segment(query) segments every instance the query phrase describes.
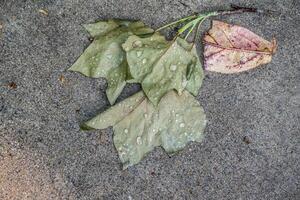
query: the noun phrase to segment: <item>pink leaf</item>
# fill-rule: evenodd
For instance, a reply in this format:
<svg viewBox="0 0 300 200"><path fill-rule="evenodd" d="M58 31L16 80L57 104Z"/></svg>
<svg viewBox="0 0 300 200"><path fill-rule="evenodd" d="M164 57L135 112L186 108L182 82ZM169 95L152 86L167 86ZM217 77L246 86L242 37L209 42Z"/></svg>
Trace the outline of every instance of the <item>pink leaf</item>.
<svg viewBox="0 0 300 200"><path fill-rule="evenodd" d="M212 27L204 37L204 65L206 70L211 71L229 74L232 73L236 73L248 70L256 67L260 65L268 63L271 61L272 55L276 50L277 45L275 38L270 42L264 39L245 28L239 26L233 25L218 21L213 21Z"/></svg>

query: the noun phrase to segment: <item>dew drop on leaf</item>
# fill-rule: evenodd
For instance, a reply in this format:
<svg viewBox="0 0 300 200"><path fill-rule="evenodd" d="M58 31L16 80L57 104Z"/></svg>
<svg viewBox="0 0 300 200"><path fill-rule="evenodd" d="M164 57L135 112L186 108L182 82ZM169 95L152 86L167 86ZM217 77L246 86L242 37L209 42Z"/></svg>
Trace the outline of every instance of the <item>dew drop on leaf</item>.
<svg viewBox="0 0 300 200"><path fill-rule="evenodd" d="M128 133L128 129L124 129L124 133Z"/></svg>
<svg viewBox="0 0 300 200"><path fill-rule="evenodd" d="M133 43L133 47L142 47L142 42L138 40L134 42Z"/></svg>
<svg viewBox="0 0 300 200"><path fill-rule="evenodd" d="M185 126L185 123L180 123L179 127L180 126L182 128L186 127Z"/></svg>
<svg viewBox="0 0 300 200"><path fill-rule="evenodd" d="M142 143L142 139L139 135L139 137L137 137L136 141L138 145L141 145Z"/></svg>
<svg viewBox="0 0 300 200"><path fill-rule="evenodd" d="M143 64L146 64L147 60L145 57L142 61Z"/></svg>
<svg viewBox="0 0 300 200"><path fill-rule="evenodd" d="M140 57L142 55L142 51L137 51L136 55L137 53L137 57Z"/></svg>
<svg viewBox="0 0 300 200"><path fill-rule="evenodd" d="M174 64L170 66L170 70L172 71L176 71L177 67L177 65L174 65Z"/></svg>
<svg viewBox="0 0 300 200"><path fill-rule="evenodd" d="M182 87L184 87L184 89L187 85L188 81L186 80L185 79L182 83Z"/></svg>

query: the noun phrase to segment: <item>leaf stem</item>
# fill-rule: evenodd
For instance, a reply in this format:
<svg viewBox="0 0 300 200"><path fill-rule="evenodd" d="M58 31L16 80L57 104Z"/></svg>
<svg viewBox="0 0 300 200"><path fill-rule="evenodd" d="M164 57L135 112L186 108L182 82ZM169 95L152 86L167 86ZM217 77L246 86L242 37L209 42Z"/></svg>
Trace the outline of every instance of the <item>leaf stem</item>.
<svg viewBox="0 0 300 200"><path fill-rule="evenodd" d="M263 11L256 8L248 7L243 7L232 4L231 5L232 10L220 10L216 12L218 14L215 16L220 15L224 15L239 14L247 12L253 12L251 13L259 12L263 12Z"/></svg>
<svg viewBox="0 0 300 200"><path fill-rule="evenodd" d="M157 29L156 32L172 26L174 25L178 26L183 25L177 32L177 36L181 35L187 31L186 35L184 37L185 40L187 40L189 36L197 26L197 31L198 30L202 23L208 18L221 15L224 15L239 14L247 12L258 13L270 13L270 11L265 11L260 9L249 7L242 7L232 4L231 5L231 10L220 10L212 12L201 14L196 14L189 16L183 18L170 23L163 26ZM196 36L198 31L195 34Z"/></svg>
<svg viewBox="0 0 300 200"><path fill-rule="evenodd" d="M197 17L197 15L192 15L187 17L186 17L170 23L163 26L157 29L156 32L157 32L164 29L169 27L173 25L177 25L178 24L186 21L189 20L193 19Z"/></svg>

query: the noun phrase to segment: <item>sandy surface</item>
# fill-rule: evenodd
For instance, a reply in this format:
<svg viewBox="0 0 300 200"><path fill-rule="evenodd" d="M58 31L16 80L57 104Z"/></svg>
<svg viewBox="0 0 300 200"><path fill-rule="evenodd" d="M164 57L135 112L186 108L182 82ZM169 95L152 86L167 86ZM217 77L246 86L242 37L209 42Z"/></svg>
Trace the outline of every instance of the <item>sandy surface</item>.
<svg viewBox="0 0 300 200"><path fill-rule="evenodd" d="M290 200L300 199L300 58L300 4L298 0L223 1L219 0L212 1L134 0L111 1L97 0L0 0L0 174L0 199L171 199L228 199L263 200L267 199ZM81 133L78 124L109 107L105 94L106 82L102 79L90 79L66 70L89 44L88 36L81 25L98 19L119 18L140 19L154 28L194 12L228 8L230 2L278 11L274 16L251 14L223 17L222 20L244 26L267 39L277 38L279 46L278 50L271 63L251 71L235 75L223 75L206 72L206 78L197 99L201 102L207 114L208 122L203 143L190 143L186 149L175 156L169 158L159 147L152 152L140 164L123 171L112 143L112 129ZM123 99L139 90L138 85L127 86L119 99ZM48 9L48 16L38 13L39 9ZM209 27L208 21L202 30Z"/></svg>

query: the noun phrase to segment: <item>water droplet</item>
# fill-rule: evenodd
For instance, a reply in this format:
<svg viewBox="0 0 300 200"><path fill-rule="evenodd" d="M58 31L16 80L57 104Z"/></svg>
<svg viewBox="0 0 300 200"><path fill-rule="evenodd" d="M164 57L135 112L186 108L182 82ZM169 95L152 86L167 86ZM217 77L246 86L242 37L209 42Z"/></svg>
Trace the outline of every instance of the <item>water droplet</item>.
<svg viewBox="0 0 300 200"><path fill-rule="evenodd" d="M133 109L133 106L128 107L131 109Z"/></svg>
<svg viewBox="0 0 300 200"><path fill-rule="evenodd" d="M124 129L124 133L128 133L128 129Z"/></svg>
<svg viewBox="0 0 300 200"><path fill-rule="evenodd" d="M147 118L148 116L147 112L146 114L145 112L144 117Z"/></svg>
<svg viewBox="0 0 300 200"><path fill-rule="evenodd" d="M175 117L179 117L179 114L177 113L176 112Z"/></svg>
<svg viewBox="0 0 300 200"><path fill-rule="evenodd" d="M172 113L175 113L175 110L172 110Z"/></svg>
<svg viewBox="0 0 300 200"><path fill-rule="evenodd" d="M142 46L142 42L138 40L137 40L133 42L133 47L141 47Z"/></svg>
<svg viewBox="0 0 300 200"><path fill-rule="evenodd" d="M152 132L156 132L156 129L153 129Z"/></svg>
<svg viewBox="0 0 300 200"><path fill-rule="evenodd" d="M185 127L185 123L180 123L180 125L178 125L182 128Z"/></svg>
<svg viewBox="0 0 300 200"><path fill-rule="evenodd" d="M148 61L147 60L145 57L142 61L143 65L144 64Z"/></svg>
<svg viewBox="0 0 300 200"><path fill-rule="evenodd" d="M126 155L126 153L124 152L120 152L120 157L122 157Z"/></svg>
<svg viewBox="0 0 300 200"><path fill-rule="evenodd" d="M170 70L172 71L176 71L177 67L177 65L174 65L174 64L170 66Z"/></svg>
<svg viewBox="0 0 300 200"><path fill-rule="evenodd" d="M142 139L139 135L139 137L137 137L136 141L138 145L141 145L142 143Z"/></svg>
<svg viewBox="0 0 300 200"><path fill-rule="evenodd" d="M183 88L184 86L184 89L187 85L188 81L187 80L183 80L182 85Z"/></svg>
<svg viewBox="0 0 300 200"><path fill-rule="evenodd" d="M184 132L184 135L187 136L189 134L186 132Z"/></svg>
<svg viewBox="0 0 300 200"><path fill-rule="evenodd" d="M137 53L137 57L140 57L142 55L142 51L137 51L136 55Z"/></svg>

